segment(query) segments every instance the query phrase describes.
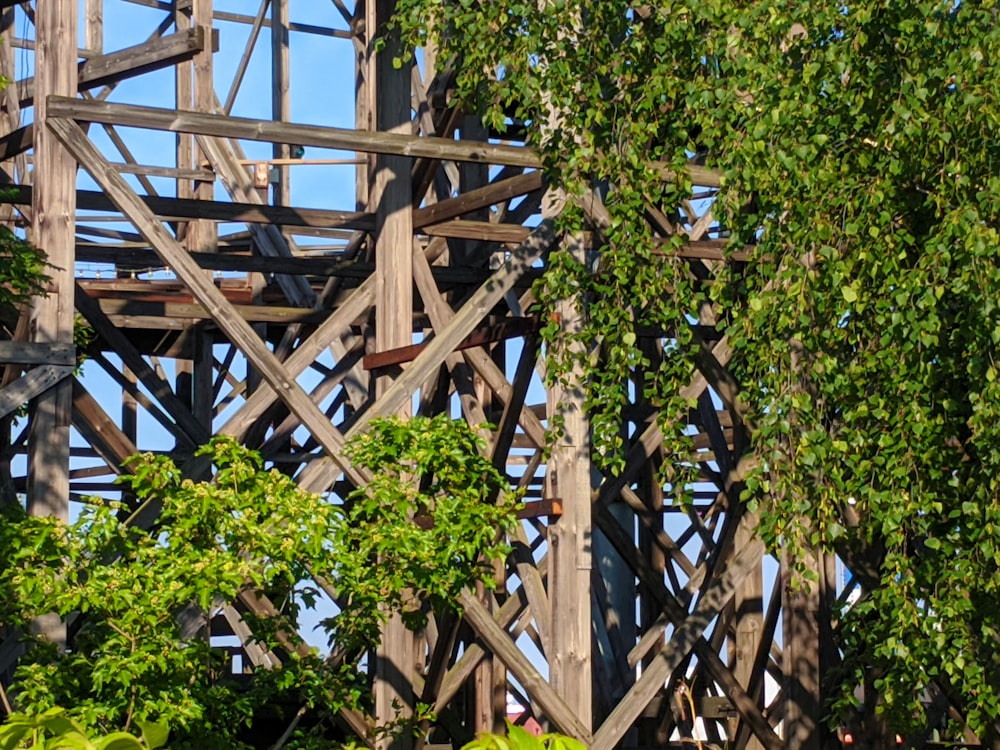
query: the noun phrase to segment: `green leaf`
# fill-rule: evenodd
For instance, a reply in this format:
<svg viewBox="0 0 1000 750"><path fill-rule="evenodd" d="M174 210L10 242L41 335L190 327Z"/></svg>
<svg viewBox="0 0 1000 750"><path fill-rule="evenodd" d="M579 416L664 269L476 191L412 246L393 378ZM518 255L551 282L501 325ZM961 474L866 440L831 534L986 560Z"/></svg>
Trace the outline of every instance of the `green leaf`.
<svg viewBox="0 0 1000 750"><path fill-rule="evenodd" d="M165 746L168 740L170 731L168 725L161 723L140 721L135 722L140 730L143 743L148 750L156 750L161 747Z"/></svg>

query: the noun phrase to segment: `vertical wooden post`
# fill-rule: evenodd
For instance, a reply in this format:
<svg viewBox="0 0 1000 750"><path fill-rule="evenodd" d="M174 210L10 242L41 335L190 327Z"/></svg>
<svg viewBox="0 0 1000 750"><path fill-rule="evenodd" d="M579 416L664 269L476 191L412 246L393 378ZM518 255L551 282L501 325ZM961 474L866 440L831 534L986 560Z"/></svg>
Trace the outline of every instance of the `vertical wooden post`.
<svg viewBox="0 0 1000 750"><path fill-rule="evenodd" d="M353 36L352 40L355 50L355 125L358 130L375 130L373 117L374 107L374 62L372 58L374 51L369 41L374 32L368 30L368 23L371 19L366 0L357 0L352 25ZM360 211L371 211L370 206L374 156L370 154L364 154L364 162L356 166L356 209Z"/></svg>
<svg viewBox="0 0 1000 750"><path fill-rule="evenodd" d="M412 195L410 158L382 155L377 158L370 204L376 215L375 244L376 305L375 310L375 345L378 352L412 344ZM409 132L411 117L411 82L409 65L393 68L392 59L401 55L402 44L391 34L387 35L385 48L377 55L372 48L372 39L383 34L384 25L391 19L395 4L394 0L368 0L365 25L369 50L368 86L374 83L375 123L379 131ZM403 624L400 616L392 616L384 627L376 661L375 700L376 722L383 724L411 715L414 704L413 677L416 658L416 640ZM380 747L406 750L412 746L412 737L404 734L396 738L382 740ZM376 381L376 395L380 396L389 385L389 377L383 376ZM409 414L409 404L402 411Z"/></svg>
<svg viewBox="0 0 1000 750"><path fill-rule="evenodd" d="M761 641L763 628L763 581L762 566L759 562L747 576L743 584L736 592L734 597L735 621L735 645L734 676L743 689L748 689L753 675L753 664ZM756 523L740 523L735 533L734 548L736 553L752 542L754 538L753 528L757 527ZM763 750L763 746L757 738L752 735L746 745L746 750Z"/></svg>
<svg viewBox="0 0 1000 750"><path fill-rule="evenodd" d="M563 428L553 447L549 465L550 491L562 501L563 515L549 530L552 565L550 589L552 653L549 658L550 678L553 686L588 729L592 727L592 648L591 575L592 537L591 506L591 460L589 423L583 408L585 382L581 368L577 367L570 375L567 383L554 386L549 391L549 414L561 416ZM567 299L558 303L556 310L567 346L578 350L582 345L571 338L581 327L583 313L580 299ZM563 251L571 253L580 261L584 260L585 247L581 236L577 235L565 239Z"/></svg>
<svg viewBox="0 0 1000 750"><path fill-rule="evenodd" d="M104 46L103 7L103 0L85 0L85 49L97 55L103 54Z"/></svg>
<svg viewBox="0 0 1000 750"><path fill-rule="evenodd" d="M289 4L287 0L272 0L271 5L272 98L272 120L287 122L291 119L290 95ZM273 204L278 205L290 205L289 165L281 164L276 167L277 180L273 186ZM288 159L291 155L290 144L273 144L273 156L277 159Z"/></svg>
<svg viewBox="0 0 1000 750"><path fill-rule="evenodd" d="M75 160L47 128L47 97L51 95L74 96L76 92L77 66L76 45L78 24L76 0L46 0L36 8L35 183L33 209L33 240L48 256L50 280L47 295L33 300L31 329L37 342L71 344L73 340L74 307ZM71 379L65 379L37 399L33 409L29 442L28 510L32 515L51 516L69 520L69 457L72 385ZM38 633L61 645L65 646L66 630L56 615L41 617L33 626Z"/></svg>
<svg viewBox="0 0 1000 750"><path fill-rule="evenodd" d="M195 417L211 431L213 412L214 366L213 345L213 334L204 326L199 326L194 329L193 354L192 410ZM200 112L213 112L216 100L214 85L213 44L209 44L194 57L193 84L193 108ZM217 226L213 221L198 221L188 226L196 231L189 235L189 247L198 252L216 252L218 247ZM193 0L192 11L192 22L194 27L210 30L213 24L213 0ZM194 196L201 200L212 200L214 196L213 184L207 181L194 183ZM207 157L200 148L194 148L195 166L199 167L207 163Z"/></svg>
<svg viewBox="0 0 1000 750"><path fill-rule="evenodd" d="M177 391L190 406L195 417L209 428L212 420L213 359L212 352L212 335L202 326L196 326L191 330L190 360L177 360ZM176 105L179 110L213 112L215 101L212 46L209 45L189 62L181 62L176 69ZM214 222L194 220L181 225L186 247L192 252L215 252L217 248L217 231ZM178 30L201 27L212 29L213 0L190 0L189 5L175 10L175 23ZM190 135L180 134L177 140L177 166L190 169L206 163L207 159ZM177 185L177 197L211 200L213 196L213 187L211 182L192 182L188 179L179 179Z"/></svg>
<svg viewBox="0 0 1000 750"><path fill-rule="evenodd" d="M786 708L783 723L787 750L826 750L829 733L824 724L824 697L822 687L822 677L825 664L824 645L829 639L829 608L824 602L833 592L829 590L829 562L825 553L816 549L805 549L801 554L801 562L814 580L809 580L792 570L795 562L788 553L782 557L783 631L784 648L782 659Z"/></svg>
<svg viewBox="0 0 1000 750"><path fill-rule="evenodd" d="M16 36L15 20L17 11L13 7L0 10L0 67L0 74L13 81L17 78L13 41ZM0 135L5 135L19 128L21 124L21 111L16 85L11 85L6 91L0 94L2 101L2 111L0 111ZM27 172L26 156L22 154L7 162L3 162L0 178L3 182L19 182L23 184L30 184L30 176ZM11 220L15 214L13 205L0 208L0 217L5 221Z"/></svg>

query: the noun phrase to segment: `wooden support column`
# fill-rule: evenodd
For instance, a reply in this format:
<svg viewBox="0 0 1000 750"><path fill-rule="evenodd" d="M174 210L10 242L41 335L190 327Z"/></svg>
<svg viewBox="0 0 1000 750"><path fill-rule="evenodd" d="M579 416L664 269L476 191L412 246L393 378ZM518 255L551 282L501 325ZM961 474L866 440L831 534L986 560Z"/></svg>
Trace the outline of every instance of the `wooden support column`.
<svg viewBox="0 0 1000 750"><path fill-rule="evenodd" d="M213 397L213 337L203 323L192 329L189 350L190 358L177 361L177 391L200 424L211 432ZM176 70L176 94L178 110L212 113L215 103L213 64L213 46L208 44L189 62L178 63ZM215 222L196 220L181 225L180 233L189 252L213 253L217 248L217 233ZM186 8L179 8L175 13L175 22L178 32L193 28L212 29L213 0L192 0ZM177 139L177 168L191 170L201 168L207 161L205 154L198 146L193 136L182 134ZM210 201L214 197L212 183L181 178L177 184L177 197Z"/></svg>
<svg viewBox="0 0 1000 750"><path fill-rule="evenodd" d="M784 645L782 660L786 704L783 722L787 750L828 750L835 746L835 741L823 720L825 715L823 677L829 668L831 655L830 604L835 596L835 560L828 554L816 548L802 551L801 563L815 580L807 580L794 570L795 564L788 554L783 556L781 577Z"/></svg>
<svg viewBox="0 0 1000 750"><path fill-rule="evenodd" d="M272 96L272 120L289 123L291 117L290 94L289 0L272 0L271 5ZM288 206L291 201L289 176L291 171L287 164L280 164L275 167L277 174L277 181L273 184L272 201L275 205ZM273 147L273 158L286 160L291 156L290 143L275 143Z"/></svg>
<svg viewBox="0 0 1000 750"><path fill-rule="evenodd" d="M744 689L754 697L750 690L753 679L754 665L760 644L764 627L763 608L763 581L762 566L759 562L751 571L734 596L735 626L735 644L734 677ZM753 542L756 520L748 524L740 524L735 533L734 549L738 551ZM763 750L763 746L756 737L750 737L745 750Z"/></svg>
<svg viewBox="0 0 1000 750"><path fill-rule="evenodd" d="M375 247L375 345L378 352L412 344L413 277L412 268L412 215L411 160L401 156L379 155L376 160L376 168L370 203L376 214ZM376 130L409 133L411 86L409 64L395 69L391 61L401 55L401 44L393 34L385 35L386 46L378 55L370 47L375 36L382 36L394 10L395 0L368 0L366 19L369 63L367 80L375 85ZM385 625L376 660L375 692L376 722L381 725L411 715L414 705L413 678L416 666L417 641L398 615L392 615ZM412 747L412 737L403 733L400 737L380 740L379 747L406 750ZM381 397L392 383L387 375L376 379L376 397ZM396 412L408 416L412 407L408 400Z"/></svg>
<svg viewBox="0 0 1000 750"><path fill-rule="evenodd" d="M102 55L104 50L103 0L85 0L85 47L87 51L97 56Z"/></svg>
<svg viewBox="0 0 1000 750"><path fill-rule="evenodd" d="M31 328L34 340L40 343L73 345L74 300L75 160L47 127L47 98L50 94L75 96L77 73L76 65L77 9L75 0L48 0L38 5L35 18L36 34L35 176L33 239L48 256L50 280L47 295L33 300ZM70 429L72 410L72 381L64 379L37 398L32 409L29 445L28 509L32 515L57 517L69 521L69 489ZM65 626L56 615L47 615L32 624L39 633L64 647L66 637Z"/></svg>
<svg viewBox="0 0 1000 750"><path fill-rule="evenodd" d="M552 563L550 594L552 621L550 629L552 652L549 656L550 678L554 688L588 730L592 728L592 640L591 575L592 540L591 497L592 486L589 423L583 408L585 382L582 370L576 367L565 384L553 386L548 393L549 414L561 416L563 429L553 446L547 478L549 497L560 498L564 515L549 529ZM556 311L563 334L560 339L577 352L583 345L570 339L582 327L581 299L568 299L558 303ZM569 252L582 262L584 253L582 237L572 236L564 240L563 252Z"/></svg>

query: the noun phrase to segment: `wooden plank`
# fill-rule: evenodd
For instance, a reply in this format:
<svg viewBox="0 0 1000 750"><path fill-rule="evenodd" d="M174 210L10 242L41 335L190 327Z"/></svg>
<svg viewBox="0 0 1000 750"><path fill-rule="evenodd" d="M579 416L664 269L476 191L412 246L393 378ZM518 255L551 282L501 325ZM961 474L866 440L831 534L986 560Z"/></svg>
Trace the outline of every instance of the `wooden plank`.
<svg viewBox="0 0 1000 750"><path fill-rule="evenodd" d="M139 453L137 446L116 424L99 403L89 392L78 379L74 377L73 384L73 425L113 472L122 474L122 466L128 458Z"/></svg>
<svg viewBox="0 0 1000 750"><path fill-rule="evenodd" d="M549 596L552 614L551 632L552 648L549 656L550 676L553 686L589 727L593 713L593 659L591 594L592 544L591 494L592 482L590 423L584 409L585 374L578 364L555 384L550 385L547 396L549 419L561 419L562 428L554 439L546 477L545 494L562 499L563 515L548 531L552 560ZM583 298L576 297L561 300L554 306L560 329L555 357L568 356L574 363L587 356L585 343L579 338L585 315ZM565 237L561 251L570 254L577 262L584 262L585 246L582 237L578 234Z"/></svg>
<svg viewBox="0 0 1000 750"><path fill-rule="evenodd" d="M180 400L169 385L150 365L129 340L106 316L97 301L92 299L81 286L77 284L75 296L76 308L90 324L96 332L121 359L124 365L135 375L166 410L188 437L193 447L208 442L211 434L206 425L201 424L191 412L189 407Z"/></svg>
<svg viewBox="0 0 1000 750"><path fill-rule="evenodd" d="M34 124L30 123L7 134L0 138L0 161L5 161L23 153L32 148L34 141ZM30 205L31 201L30 196L18 201L12 201ZM12 186L5 186L5 190L12 189Z"/></svg>
<svg viewBox="0 0 1000 750"><path fill-rule="evenodd" d="M157 216L164 219L185 219L194 218L225 222L279 224L288 226L371 231L374 227L374 217L366 213L320 209L277 207L254 203L209 201L148 196L141 196L141 200ZM80 210L106 211L116 210L114 205L102 192L82 190L76 192ZM32 187L23 185L7 186L0 194L0 203L11 203L19 205L30 205L32 200Z"/></svg>
<svg viewBox="0 0 1000 750"><path fill-rule="evenodd" d="M764 550L763 542L758 539L743 548L699 600L695 608L674 631L671 638L651 663L645 665L642 675L594 735L593 744L588 746L593 750L613 750L653 698L663 689L664 682L694 648L712 621L730 600L738 587L758 562Z"/></svg>
<svg viewBox="0 0 1000 750"><path fill-rule="evenodd" d="M196 28L168 36L156 38L142 44L120 50L116 52L86 60L79 66L77 90L83 91L118 82L124 79L171 66L182 60L190 59L210 46L207 29ZM18 81L12 86L19 94L21 108L34 104L36 83L33 77Z"/></svg>
<svg viewBox="0 0 1000 750"><path fill-rule="evenodd" d="M38 130L35 146L35 194L32 232L33 240L48 256L50 278L46 296L35 299L32 306L35 341L45 344L73 345L73 290L75 190L76 163L68 150L44 127L50 116L45 102L40 102L34 114ZM51 515L68 520L69 498L69 445L71 388L68 382L62 382L37 400L31 424L28 500L29 513ZM38 92L44 96L55 94L69 95L75 93L76 69L75 44L67 45L65 41L77 39L77 10L75 0L50 0L40 6L36 15L36 61Z"/></svg>
<svg viewBox="0 0 1000 750"><path fill-rule="evenodd" d="M32 242L47 254L49 281L45 296L35 298L31 305L34 342L73 345L73 295L75 188L76 165L73 157L47 127L50 117L45 99L54 94L69 96L76 93L76 69L77 9L75 0L48 0L38 5L35 17L37 89L42 100L35 109L34 120L37 126L33 178L37 189L32 209ZM71 407L71 384L66 378L62 378L34 401L30 418L27 496L27 510L30 515L55 517L65 523L69 521L70 488L69 475ZM31 626L33 631L62 650L67 646L67 627L58 615L50 612L35 619Z"/></svg>
<svg viewBox="0 0 1000 750"><path fill-rule="evenodd" d="M198 142L219 174L220 178L227 190L234 199L253 204L265 202L253 187L252 181L227 142L218 138L199 136ZM288 242L277 227L272 225L248 224L248 228L260 253L268 257L290 258L292 254ZM315 294L306 280L298 276L279 274L276 279L284 294L294 306L313 308L317 301ZM272 4L281 1L272 0Z"/></svg>
<svg viewBox="0 0 1000 750"><path fill-rule="evenodd" d="M464 193L454 198L444 200L413 210L413 224L416 229L450 220L471 212L541 189L545 184L540 171L533 171L493 183Z"/></svg>
<svg viewBox="0 0 1000 750"><path fill-rule="evenodd" d="M395 133L371 132L311 125L275 122L200 113L179 113L174 110L90 101L81 101L67 96L51 99L49 106L54 116L76 119L83 121L267 142L291 143L319 148L389 154L411 157L515 166L536 169L542 165L536 152L527 148L433 137L420 137ZM719 173L691 164L686 170L696 184L718 187L721 179ZM666 179L672 179L674 173L667 165L658 165L659 173Z"/></svg>
<svg viewBox="0 0 1000 750"><path fill-rule="evenodd" d="M85 28L85 48L90 52L96 55L102 55L104 46L103 0L85 0L84 18Z"/></svg>
<svg viewBox="0 0 1000 750"><path fill-rule="evenodd" d="M213 319L210 313L197 303L170 302L147 302L139 300L121 299L100 299L99 304L102 311L109 316L133 316L143 318L157 317L182 319L188 321ZM245 321L284 324L302 323L311 324L321 323L328 317L329 311L298 307L288 307L265 305L239 305L230 303L234 313Z"/></svg>
<svg viewBox="0 0 1000 750"><path fill-rule="evenodd" d="M341 467L351 481L359 485L365 484L365 474L354 468L344 455L344 438L256 334L247 322L236 315L228 301L135 194L121 176L114 171L78 125L68 120L55 120L49 126L127 217L128 216L162 259L191 290L219 327L259 371L264 379L279 395L291 411L299 417L333 461Z"/></svg>
<svg viewBox="0 0 1000 750"><path fill-rule="evenodd" d="M65 343L48 343L9 341L0 341L0 364L41 365L46 364L68 366L74 366L76 362L76 351L74 345Z"/></svg>
<svg viewBox="0 0 1000 750"><path fill-rule="evenodd" d="M497 343L539 331L540 323L538 316L508 318L495 325L482 327L475 330L455 347L456 351ZM404 363L411 361L423 351L429 342L422 342L382 352L366 355L363 360L363 365L366 370L374 370Z"/></svg>
<svg viewBox="0 0 1000 750"><path fill-rule="evenodd" d="M273 121L288 122L291 118L289 25L290 21L288 0L271 0L270 24L271 32L271 95L272 101L271 114ZM281 163L268 165L276 169L277 181L272 188L273 204L285 206L290 205L291 201L290 169L287 162L291 155L289 142L273 144L272 153L275 160L281 160Z"/></svg>
<svg viewBox="0 0 1000 750"><path fill-rule="evenodd" d="M397 154L377 154L369 204L376 214L376 225L373 237L375 261L375 352L395 350L412 343L413 293L413 247L411 162L405 156ZM366 28L383 41L385 47L370 57L377 100L374 125L381 132L398 135L412 133L410 119L410 66L414 63L406 57L398 34L389 33L389 23L395 9L396 0L368 0L366 4ZM407 629L399 612L393 612L385 619L376 653L373 688L376 721L384 725L410 717L417 706L414 684L418 668L423 666L423 653L418 651L414 634ZM409 750L414 745L412 734L403 733L394 738L386 737L376 743L383 750ZM384 370L375 382L376 405L381 402L394 385ZM409 417L412 413L412 399L403 399L388 407L382 414ZM400 67L393 63L394 59L405 60Z"/></svg>
<svg viewBox="0 0 1000 750"><path fill-rule="evenodd" d="M51 388L72 374L73 367L54 365L42 365L32 369L11 383L0 389L0 417L5 417Z"/></svg>
<svg viewBox="0 0 1000 750"><path fill-rule="evenodd" d="M574 738L591 748L596 740L581 720L544 678L473 594L467 591L459 597L464 617L490 650L499 658L542 709L546 717L556 725L557 730Z"/></svg>

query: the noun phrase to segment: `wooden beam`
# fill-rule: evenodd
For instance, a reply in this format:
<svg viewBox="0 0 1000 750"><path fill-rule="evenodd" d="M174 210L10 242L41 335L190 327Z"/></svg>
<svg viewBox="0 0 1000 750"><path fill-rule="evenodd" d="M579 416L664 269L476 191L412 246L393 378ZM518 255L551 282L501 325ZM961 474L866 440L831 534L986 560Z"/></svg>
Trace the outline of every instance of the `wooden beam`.
<svg viewBox="0 0 1000 750"><path fill-rule="evenodd" d="M75 290L75 302L76 308L121 360L124 366L134 374L167 411L187 437L193 447L205 443L211 436L210 429L198 421L191 412L189 406L183 403L168 384L152 367L133 345L129 339L111 322L101 308L97 300L92 299L78 283Z"/></svg>
<svg viewBox="0 0 1000 750"><path fill-rule="evenodd" d="M678 626L652 662L644 665L642 676L619 703L595 734L593 743L588 746L594 750L613 750L653 698L661 691L666 680L692 650L720 611L730 600L741 583L759 561L764 549L763 542L757 539L743 548L699 600L694 610Z"/></svg>
<svg viewBox="0 0 1000 750"><path fill-rule="evenodd" d="M375 132L249 119L138 106L79 100L68 97L58 97L49 102L53 115L82 121L275 143L292 143L311 147L425 158L523 167L537 169L542 165L539 156L529 148L463 141L436 137L421 137L396 133ZM689 165L685 170L697 185L717 187L721 184L721 175L698 165ZM673 179L674 171L666 165L657 165L659 172L665 179Z"/></svg>
<svg viewBox="0 0 1000 750"><path fill-rule="evenodd" d="M37 87L42 100L35 109L34 120L37 126L34 171L36 191L32 212L32 241L47 254L49 280L45 295L33 299L31 309L33 340L45 344L73 345L73 295L75 192L76 164L72 155L48 128L50 117L45 99L50 95L74 95L76 87L77 4L75 0L48 0L38 5L35 18ZM30 421L27 496L27 510L30 515L53 517L68 524L70 500L69 466L70 460L71 384L62 378L34 401ZM66 648L67 631L65 622L55 613L49 612L32 621L32 630L61 650Z"/></svg>
<svg viewBox="0 0 1000 750"><path fill-rule="evenodd" d="M0 161L6 161L32 148L34 140L34 124L32 123L17 129L0 138ZM20 202L30 206L31 200L29 196L19 201L9 201L12 202ZM5 186L5 191L10 190L14 186Z"/></svg>
<svg viewBox="0 0 1000 750"><path fill-rule="evenodd" d="M0 341L0 364L39 365L45 364L67 366L74 366L76 362L76 352L74 344L58 343L46 343L11 341Z"/></svg>
<svg viewBox="0 0 1000 750"><path fill-rule="evenodd" d="M497 343L539 331L540 321L537 315L528 317L508 318L495 325L482 327L475 330L455 347L456 351ZM387 351L366 355L363 360L363 367L368 370L373 370L410 362L426 348L429 342L423 342Z"/></svg>
<svg viewBox="0 0 1000 750"><path fill-rule="evenodd" d="M65 378L72 375L73 367L46 364L32 369L11 383L0 389L0 417L5 417L59 383Z"/></svg>
<svg viewBox="0 0 1000 750"><path fill-rule="evenodd" d="M456 197L436 202L425 207L414 209L413 216L414 227L418 228L450 220L471 212L541 189L545 183L540 171L533 171L490 184L464 193Z"/></svg>
<svg viewBox="0 0 1000 750"><path fill-rule="evenodd" d="M50 127L125 215L129 217L165 263L170 266L206 309L219 327L261 373L263 378L310 431L332 460L338 464L352 482L361 485L365 483L366 475L351 465L344 454L344 438L245 321L236 314L229 302L136 195L120 175L115 172L79 126L68 120L57 120L50 123Z"/></svg>
<svg viewBox="0 0 1000 750"><path fill-rule="evenodd" d="M374 217L368 213L318 209L268 206L257 203L212 201L145 196L139 198L157 216L164 219L206 219L222 222L231 222L277 224L291 226L371 231L374 227ZM113 211L117 208L103 193L97 191L79 190L77 194L77 207L82 210ZM30 185L13 185L0 190L0 203L11 203L19 205L31 205L33 192ZM0 158L5 155L0 150Z"/></svg>
<svg viewBox="0 0 1000 750"><path fill-rule="evenodd" d="M510 637L495 621L483 605L472 593L465 591L460 597L463 615L486 645L506 666L542 709L546 717L554 723L558 730L583 743L586 747L591 748L595 739L582 721L541 675Z"/></svg>
<svg viewBox="0 0 1000 750"><path fill-rule="evenodd" d="M114 473L122 474L122 466L128 458L139 453L137 446L116 424L96 399L92 396L78 379L73 377L73 425Z"/></svg>
<svg viewBox="0 0 1000 750"><path fill-rule="evenodd" d="M209 47L209 30L202 28L195 28L187 31L159 38L103 56L88 59L79 65L77 90L82 91L96 88L155 70L169 67L180 61L189 59ZM20 80L11 86L19 93L20 106L24 107L31 106L35 98L35 77Z"/></svg>

